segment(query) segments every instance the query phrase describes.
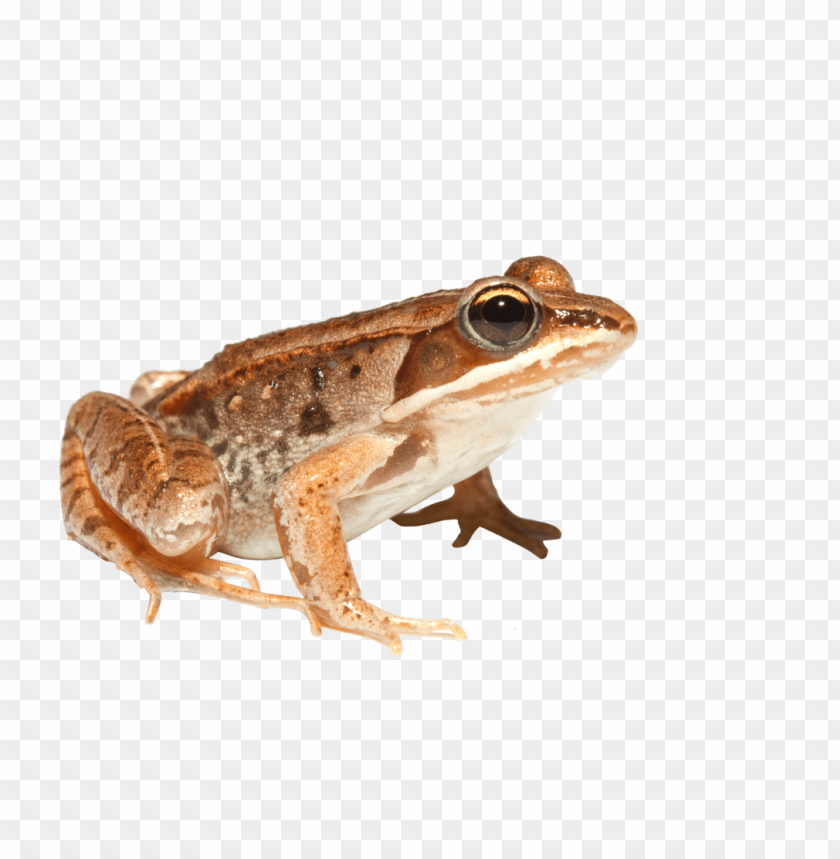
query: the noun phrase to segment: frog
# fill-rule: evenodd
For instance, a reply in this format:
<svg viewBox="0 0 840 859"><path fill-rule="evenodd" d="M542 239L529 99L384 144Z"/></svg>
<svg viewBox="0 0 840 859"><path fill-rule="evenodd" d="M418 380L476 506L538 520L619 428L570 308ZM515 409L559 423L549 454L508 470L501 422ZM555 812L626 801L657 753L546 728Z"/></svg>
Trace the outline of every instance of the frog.
<svg viewBox="0 0 840 859"><path fill-rule="evenodd" d="M69 408L60 459L61 512L68 537L126 573L148 594L145 622L155 621L163 592L185 592L218 597L260 608L290 608L303 614L316 637L326 628L371 639L399 655L404 635L467 639L464 630L450 618L427 619L398 616L364 600L346 543L387 520L409 528L452 520L460 526L454 547L464 547L480 527L545 559L547 542L562 536L557 526L518 516L503 503L493 482L490 465L522 436L564 382L604 374L637 339L637 322L627 310L607 298L578 292L565 266L545 256L517 259L504 274L480 278L465 288L442 289L384 306L231 343L198 370L147 371L133 385L127 398L101 391L88 392ZM300 597L264 592L251 569L214 556L219 552L241 560L284 559ZM411 509L450 486L452 496L415 511Z"/></svg>

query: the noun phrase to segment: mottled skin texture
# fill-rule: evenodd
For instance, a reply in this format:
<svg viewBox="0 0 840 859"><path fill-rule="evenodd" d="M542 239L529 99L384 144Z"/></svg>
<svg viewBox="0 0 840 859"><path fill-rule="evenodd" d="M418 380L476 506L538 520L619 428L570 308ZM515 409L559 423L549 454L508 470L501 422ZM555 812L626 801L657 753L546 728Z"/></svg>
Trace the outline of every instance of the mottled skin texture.
<svg viewBox="0 0 840 859"><path fill-rule="evenodd" d="M311 347L289 353L272 353L260 359L249 358L244 367L228 361L234 350L225 350L166 397L145 406L168 435L194 435L206 443L221 464L230 488L232 509L229 541L221 546L227 553L244 558L280 557L270 498L278 477L325 446L376 426L376 414L393 400L393 380L408 347L404 337L387 336L352 345L324 350ZM256 343L261 337L240 346Z"/></svg>
<svg viewBox="0 0 840 859"><path fill-rule="evenodd" d="M606 370L637 336L633 317L608 299L578 294L566 269L551 259L534 257L516 261L503 277L481 279L467 289L436 292L374 310L267 335L225 348L200 370L146 373L132 387L130 400L95 391L71 407L63 443L61 469L62 513L69 536L130 574L149 594L148 622L155 618L163 590L184 590L229 598L259 607L288 606L306 614L316 635L324 626L372 638L400 653L401 633L465 638L459 626L446 619L428 621L394 616L363 600L345 542L387 518L408 526L455 518L462 530L454 545L464 546L478 527L486 528L544 558L545 541L561 536L554 526L517 517L501 501L491 480L488 464L520 437L560 383ZM218 550L242 558L285 558L302 599L262 593L251 570L210 558ZM456 490L451 498L415 513L403 512L448 485ZM248 588L229 584L229 577L244 579Z"/></svg>

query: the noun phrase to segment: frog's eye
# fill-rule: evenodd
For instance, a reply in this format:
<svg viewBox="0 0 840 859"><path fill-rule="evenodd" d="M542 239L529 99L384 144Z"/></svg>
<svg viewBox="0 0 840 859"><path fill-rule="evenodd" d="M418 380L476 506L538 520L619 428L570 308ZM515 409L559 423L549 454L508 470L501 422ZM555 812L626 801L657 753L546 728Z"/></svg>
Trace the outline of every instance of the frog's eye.
<svg viewBox="0 0 840 859"><path fill-rule="evenodd" d="M536 330L538 319L538 309L531 297L518 287L511 284L502 283L488 287L476 294L468 304L463 307L461 316L462 324L468 336L486 348L497 350L509 350L518 348L525 344Z"/></svg>

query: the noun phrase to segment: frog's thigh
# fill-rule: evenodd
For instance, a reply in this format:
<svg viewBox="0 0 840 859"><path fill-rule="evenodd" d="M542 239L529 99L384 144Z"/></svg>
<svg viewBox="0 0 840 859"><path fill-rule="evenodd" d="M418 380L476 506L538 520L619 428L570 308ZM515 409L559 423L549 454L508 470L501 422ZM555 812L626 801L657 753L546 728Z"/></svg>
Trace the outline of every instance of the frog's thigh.
<svg viewBox="0 0 840 859"><path fill-rule="evenodd" d="M169 557L189 556L201 559L213 554L226 537L229 514L229 491L221 466L206 444L194 438L168 439L153 419L124 399L111 394L96 392L82 398L69 410L64 445L70 457L81 451L92 483L106 505L142 535L156 552ZM69 532L77 536L91 526L81 518L77 507L81 490L68 481L76 472L62 472L62 493L64 518Z"/></svg>
<svg viewBox="0 0 840 859"><path fill-rule="evenodd" d="M207 559L188 562L186 558L168 558L154 551L140 533L123 521L102 498L91 478L80 439L73 431L67 431L63 444L61 468L62 480L62 505L68 534L104 560L112 562L131 575L137 585L149 593L149 602L146 619L149 624L154 620L161 602L161 591L184 591L223 598L260 608L293 608L309 616L304 599L261 593L255 576L250 570L227 562ZM232 577L246 580L251 588L239 587L220 580ZM313 632L319 633L318 623L310 616Z"/></svg>
<svg viewBox="0 0 840 859"><path fill-rule="evenodd" d="M82 398L69 411L60 467L62 513L68 535L105 560L115 563L150 594L146 622L154 621L161 601L160 590L189 590L217 594L217 585L231 587L212 578L220 574L206 559L226 533L229 507L227 485L211 451L197 439L168 440L153 419L124 399L97 391Z"/></svg>
<svg viewBox="0 0 840 859"><path fill-rule="evenodd" d="M296 465L282 476L273 495L275 521L282 550L295 583L303 595L311 612L323 626L364 636L381 642L398 654L402 649L399 632L423 635L442 634L461 639L466 637L460 627L445 619L429 621L397 617L365 601L355 577L344 537L338 505L342 498L355 494L364 487L387 482L390 460L398 445L406 439L396 437L371 435L355 437L316 453Z"/></svg>

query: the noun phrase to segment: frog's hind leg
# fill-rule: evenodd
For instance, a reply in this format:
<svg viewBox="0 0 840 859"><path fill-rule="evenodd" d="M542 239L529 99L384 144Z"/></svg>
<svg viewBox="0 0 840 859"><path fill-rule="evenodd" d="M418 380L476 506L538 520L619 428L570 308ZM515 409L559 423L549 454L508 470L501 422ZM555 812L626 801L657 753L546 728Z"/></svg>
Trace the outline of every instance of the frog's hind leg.
<svg viewBox="0 0 840 859"><path fill-rule="evenodd" d="M244 567L208 557L226 537L229 507L227 483L213 454L199 439L168 439L153 420L127 401L113 395L98 393L85 396L71 409L62 446L61 475L61 506L68 536L127 573L150 594L146 622L155 620L163 591L187 591L225 598L262 608L290 607L309 615L302 599L261 593L255 575ZM252 586L246 589L222 580L233 576L243 579ZM314 632L320 630L310 617Z"/></svg>
<svg viewBox="0 0 840 859"><path fill-rule="evenodd" d="M133 384L129 396L130 401L137 407L141 408L152 400L190 375L192 371L149 371L142 374Z"/></svg>
<svg viewBox="0 0 840 859"><path fill-rule="evenodd" d="M215 559L207 559L194 566L195 570L202 573L222 580L230 578L236 578L241 579L247 582L250 589L257 592L261 591L260 585L256 576L250 569L228 562Z"/></svg>
<svg viewBox="0 0 840 859"><path fill-rule="evenodd" d="M453 485L454 494L449 498L417 511L396 516L391 520L399 525L413 527L451 519L458 520L461 531L452 545L457 548L465 547L477 529L482 527L524 548L541 559L549 553L544 541L558 539L562 536L560 530L550 524L517 516L502 502L495 487L488 467L465 480Z"/></svg>

